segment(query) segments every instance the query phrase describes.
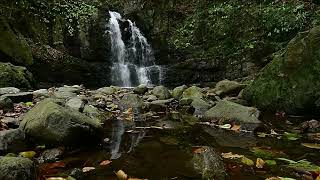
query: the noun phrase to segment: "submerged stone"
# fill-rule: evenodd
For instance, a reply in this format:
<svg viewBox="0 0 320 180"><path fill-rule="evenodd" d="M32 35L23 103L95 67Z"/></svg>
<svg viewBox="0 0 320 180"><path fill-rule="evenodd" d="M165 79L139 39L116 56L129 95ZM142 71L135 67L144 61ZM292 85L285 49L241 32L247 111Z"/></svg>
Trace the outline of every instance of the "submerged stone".
<svg viewBox="0 0 320 180"><path fill-rule="evenodd" d="M0 152L17 152L25 150L26 146L25 138L25 134L22 130L18 129L10 129L12 130L8 130L0 131Z"/></svg>
<svg viewBox="0 0 320 180"><path fill-rule="evenodd" d="M212 148L207 146L200 146L202 147L198 147L198 149L194 151L194 155L192 160L194 165L194 168L202 175L202 179L209 180L222 180L226 179L226 170L225 170L223 161L219 154Z"/></svg>

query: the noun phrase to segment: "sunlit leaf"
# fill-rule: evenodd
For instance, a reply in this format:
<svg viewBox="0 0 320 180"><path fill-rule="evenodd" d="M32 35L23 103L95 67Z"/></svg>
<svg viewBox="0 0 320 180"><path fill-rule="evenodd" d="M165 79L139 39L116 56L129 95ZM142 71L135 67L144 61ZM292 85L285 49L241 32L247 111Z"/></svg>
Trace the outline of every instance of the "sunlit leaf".
<svg viewBox="0 0 320 180"><path fill-rule="evenodd" d="M299 135L298 134L285 132L284 134L284 138L285 136L287 140L294 141L299 139L300 138L302 137Z"/></svg>
<svg viewBox="0 0 320 180"><path fill-rule="evenodd" d="M25 152L20 152L19 155L23 157L31 159L32 158L36 155L36 152L32 151L27 151Z"/></svg>
<svg viewBox="0 0 320 180"><path fill-rule="evenodd" d="M193 149L193 153L198 154L204 153L206 150L204 147L194 147Z"/></svg>
<svg viewBox="0 0 320 180"><path fill-rule="evenodd" d="M276 158L279 160L284 161L291 164L297 163L297 162L289 159L283 158Z"/></svg>
<svg viewBox="0 0 320 180"><path fill-rule="evenodd" d="M120 170L116 173L116 174L119 180L127 180L128 178L128 176L124 171Z"/></svg>
<svg viewBox="0 0 320 180"><path fill-rule="evenodd" d="M242 155L234 154L231 152L228 153L223 153L221 154L223 158L228 159L239 159L245 156Z"/></svg>
<svg viewBox="0 0 320 180"><path fill-rule="evenodd" d="M303 146L314 149L320 149L320 144L312 143L302 143Z"/></svg>
<svg viewBox="0 0 320 180"><path fill-rule="evenodd" d="M240 131L241 126L239 125L233 125L231 129L232 130L238 132Z"/></svg>
<svg viewBox="0 0 320 180"><path fill-rule="evenodd" d="M219 128L224 129L230 129L231 128L231 124L226 124L224 125L220 125Z"/></svg>
<svg viewBox="0 0 320 180"><path fill-rule="evenodd" d="M241 162L246 165L250 166L254 166L254 162L250 159L244 156L244 157L241 158Z"/></svg>
<svg viewBox="0 0 320 180"><path fill-rule="evenodd" d="M105 166L109 165L112 161L108 160L105 160L101 162L100 165L101 166Z"/></svg>
<svg viewBox="0 0 320 180"><path fill-rule="evenodd" d="M261 169L262 168L264 167L265 163L265 161L263 159L259 158L257 158L256 163L256 167Z"/></svg>
<svg viewBox="0 0 320 180"><path fill-rule="evenodd" d="M273 166L277 165L277 164L275 160L267 160L266 159L265 164L269 166Z"/></svg>
<svg viewBox="0 0 320 180"><path fill-rule="evenodd" d="M94 168L96 167L85 167L81 170L84 172L89 172L96 169Z"/></svg>

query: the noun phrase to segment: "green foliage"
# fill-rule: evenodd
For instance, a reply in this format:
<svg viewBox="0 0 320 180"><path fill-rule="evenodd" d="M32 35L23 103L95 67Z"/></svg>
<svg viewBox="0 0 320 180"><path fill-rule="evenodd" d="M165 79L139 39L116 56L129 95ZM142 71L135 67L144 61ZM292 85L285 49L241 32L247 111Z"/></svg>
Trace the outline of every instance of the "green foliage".
<svg viewBox="0 0 320 180"><path fill-rule="evenodd" d="M15 12L13 11L19 12L40 18L44 22L49 24L54 22L56 17L61 17L64 19L70 35L74 35L75 28L79 28L81 19L89 19L87 18L96 14L98 10L94 4L88 4L82 1L62 0L44 0L46 1L38 0L19 0L15 2L13 9L13 4L7 3L6 6L1 7L1 9L5 9Z"/></svg>
<svg viewBox="0 0 320 180"><path fill-rule="evenodd" d="M304 30L308 25L312 19L311 14L302 1L294 2L289 1L285 3L276 1L266 2L260 2L245 1L240 2L235 0L221 3L212 1L208 3L203 3L199 2L192 15L188 16L171 37L170 42L171 47L177 50L184 50L188 52L193 52L193 56L201 56L214 57L220 59L236 59L240 60L249 58L254 59L261 54L270 54L283 47L282 43L286 43L295 36L297 32Z"/></svg>

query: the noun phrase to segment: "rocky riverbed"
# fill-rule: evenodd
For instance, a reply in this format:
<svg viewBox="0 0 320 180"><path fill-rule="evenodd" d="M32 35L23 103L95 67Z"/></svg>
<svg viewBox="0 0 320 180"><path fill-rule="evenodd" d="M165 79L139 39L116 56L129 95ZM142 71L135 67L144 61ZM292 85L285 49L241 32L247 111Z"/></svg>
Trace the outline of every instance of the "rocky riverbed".
<svg viewBox="0 0 320 180"><path fill-rule="evenodd" d="M260 179L285 177L315 179L318 175L320 168L316 159L319 155L319 135L320 123L310 117L290 117L284 113L270 114L260 111L254 107L248 107L248 102L242 98L242 91L247 85L234 81L225 80L217 83L214 87L180 86L173 89L169 89L163 86L149 87L143 85L133 88L122 88L113 86L100 88L95 90L87 89L80 85L57 87L32 91L23 91L15 87L0 88L0 141L0 164L0 180L27 179L131 179L137 178L150 179L233 179Z"/></svg>

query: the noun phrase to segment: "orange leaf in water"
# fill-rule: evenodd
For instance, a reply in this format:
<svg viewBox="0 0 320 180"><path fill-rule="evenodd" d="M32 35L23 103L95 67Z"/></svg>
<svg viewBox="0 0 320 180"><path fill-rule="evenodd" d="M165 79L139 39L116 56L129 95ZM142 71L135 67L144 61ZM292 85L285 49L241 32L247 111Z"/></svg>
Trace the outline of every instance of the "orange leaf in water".
<svg viewBox="0 0 320 180"><path fill-rule="evenodd" d="M231 129L233 131L239 132L241 127L242 126L238 125L234 124Z"/></svg>
<svg viewBox="0 0 320 180"><path fill-rule="evenodd" d="M105 166L109 165L112 161L108 160L105 160L101 162L100 165L101 166Z"/></svg>
<svg viewBox="0 0 320 180"><path fill-rule="evenodd" d="M193 153L198 154L204 153L206 150L204 147L194 147L193 149Z"/></svg>

